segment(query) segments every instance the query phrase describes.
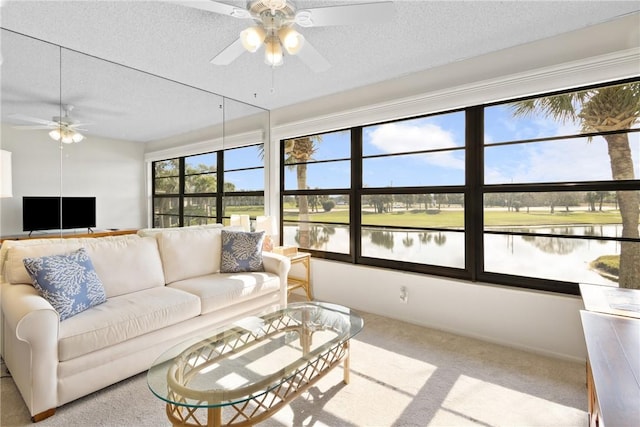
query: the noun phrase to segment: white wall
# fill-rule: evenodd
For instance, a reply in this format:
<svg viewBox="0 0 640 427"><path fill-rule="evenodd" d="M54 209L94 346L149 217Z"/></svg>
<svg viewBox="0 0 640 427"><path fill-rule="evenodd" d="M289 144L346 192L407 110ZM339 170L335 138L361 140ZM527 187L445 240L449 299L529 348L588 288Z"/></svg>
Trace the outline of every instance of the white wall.
<svg viewBox="0 0 640 427"><path fill-rule="evenodd" d="M96 229L121 228L143 228L146 224L144 150L144 144L88 136L85 140L77 144L64 145L62 150L50 139L45 131L23 131L3 124L1 130L1 146L12 153L13 197L9 199L2 199L0 207L0 235L22 234L22 196L96 196Z"/></svg>
<svg viewBox="0 0 640 427"><path fill-rule="evenodd" d="M532 291L438 277L335 262L312 258L312 285L315 299L338 303L354 309L378 314L412 323L556 357L575 360L584 360L587 354L578 311L584 307L579 297ZM407 287L409 297L406 305L400 298L400 286Z"/></svg>

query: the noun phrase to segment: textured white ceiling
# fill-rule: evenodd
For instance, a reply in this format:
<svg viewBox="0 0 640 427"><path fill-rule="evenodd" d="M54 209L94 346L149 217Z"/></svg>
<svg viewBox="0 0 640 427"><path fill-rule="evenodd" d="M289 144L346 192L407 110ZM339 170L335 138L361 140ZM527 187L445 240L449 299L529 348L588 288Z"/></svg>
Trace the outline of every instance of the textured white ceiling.
<svg viewBox="0 0 640 427"><path fill-rule="evenodd" d="M264 64L262 50L255 54L246 53L228 66L214 66L208 61L237 38L239 33L250 22L162 1L9 1L0 10L2 28L56 44L73 50L268 109L273 109L405 75L586 27L640 10L640 1L394 1L394 13L381 25L355 25L300 29L307 39L333 65L326 71L317 74L295 57L285 56L283 66L273 69ZM58 97L55 85L48 85L47 81L59 79L59 71L47 66L51 52L47 48L22 46L15 53L16 45L5 42L10 37L3 33L3 117L23 106L22 114L28 113L28 100L22 99L37 92L41 102L54 102ZM79 103L76 110L79 115L92 109L104 116L120 114L135 106L117 104L115 93L122 102L137 91L141 98L149 79L120 76L116 73L100 71L109 67L95 66L90 75L79 73L72 80L76 93L67 92L67 102ZM298 8L374 2L370 0L329 1L297 0ZM26 55L34 59L35 54L40 66L11 66L10 61ZM178 96L168 82L165 89L155 88L166 96ZM243 8L247 2L227 0L228 4ZM70 60L65 64L63 56L62 75L68 75ZM159 137L155 133L135 137L149 140ZM112 78L121 77L117 89L112 86ZM209 98L203 105L213 105L219 101ZM23 87L10 87L14 81Z"/></svg>

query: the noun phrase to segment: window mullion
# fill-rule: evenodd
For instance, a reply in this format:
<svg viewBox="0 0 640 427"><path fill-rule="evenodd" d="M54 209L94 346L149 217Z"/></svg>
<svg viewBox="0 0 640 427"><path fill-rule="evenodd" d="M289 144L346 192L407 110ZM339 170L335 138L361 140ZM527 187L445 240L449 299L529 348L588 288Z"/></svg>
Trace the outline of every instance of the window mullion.
<svg viewBox="0 0 640 427"><path fill-rule="evenodd" d="M178 208L179 222L179 226L182 227L184 226L184 214L185 192L186 172L185 161L185 157L180 157L179 160L179 204Z"/></svg>
<svg viewBox="0 0 640 427"><path fill-rule="evenodd" d="M218 224L223 222L224 209L223 205L224 197L223 199L224 191L224 150L222 150L217 152L217 156L216 185L216 216Z"/></svg>
<svg viewBox="0 0 640 427"><path fill-rule="evenodd" d="M361 235L362 187L363 183L362 176L362 127L356 127L351 129L351 183L350 206L350 250L352 262L358 262L361 256L361 245L362 239Z"/></svg>
<svg viewBox="0 0 640 427"><path fill-rule="evenodd" d="M483 173L484 167L483 163L484 107L473 107L466 110L465 119L466 168L465 217L465 268L471 276L471 281L476 281L483 270L484 253L483 248Z"/></svg>
<svg viewBox="0 0 640 427"><path fill-rule="evenodd" d="M279 188L280 200L279 219L280 217L278 235L280 240L279 244L284 244L284 239L283 235L284 229L284 211L285 189L285 144L283 140L279 140L279 178Z"/></svg>

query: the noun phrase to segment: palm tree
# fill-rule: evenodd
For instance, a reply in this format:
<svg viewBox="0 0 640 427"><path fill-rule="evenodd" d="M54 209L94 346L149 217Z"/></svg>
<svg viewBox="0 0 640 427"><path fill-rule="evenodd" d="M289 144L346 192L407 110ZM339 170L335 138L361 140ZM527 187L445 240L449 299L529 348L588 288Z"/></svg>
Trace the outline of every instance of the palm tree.
<svg viewBox="0 0 640 427"><path fill-rule="evenodd" d="M313 154L317 151L317 144L323 139L319 134L314 136L290 139L285 141L285 157L284 162L291 168L296 168L297 188L301 190L307 189L307 162L312 159ZM307 195L298 196L299 220L301 221L299 225L299 246L305 248L309 248L311 243L308 220L309 220L309 207Z"/></svg>
<svg viewBox="0 0 640 427"><path fill-rule="evenodd" d="M592 89L555 96L545 97L513 103L513 113L517 116L524 116L538 112L545 116L564 121L580 122L582 133L617 131L621 132L602 135L607 143L613 180L635 180L634 168L627 131L637 122L640 116L640 83L635 82L621 85ZM619 288L640 288L640 243L629 241L621 242ZM640 196L638 191L629 190L616 192L622 221L622 237L634 239L638 239Z"/></svg>

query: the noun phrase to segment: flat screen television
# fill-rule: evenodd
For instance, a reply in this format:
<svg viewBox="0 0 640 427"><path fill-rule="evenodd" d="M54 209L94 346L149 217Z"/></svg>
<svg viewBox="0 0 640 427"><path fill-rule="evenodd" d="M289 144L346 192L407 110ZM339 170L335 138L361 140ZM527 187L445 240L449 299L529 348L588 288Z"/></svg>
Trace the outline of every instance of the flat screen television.
<svg viewBox="0 0 640 427"><path fill-rule="evenodd" d="M90 229L96 226L96 197L47 197L23 196L23 231L30 231L84 228Z"/></svg>

